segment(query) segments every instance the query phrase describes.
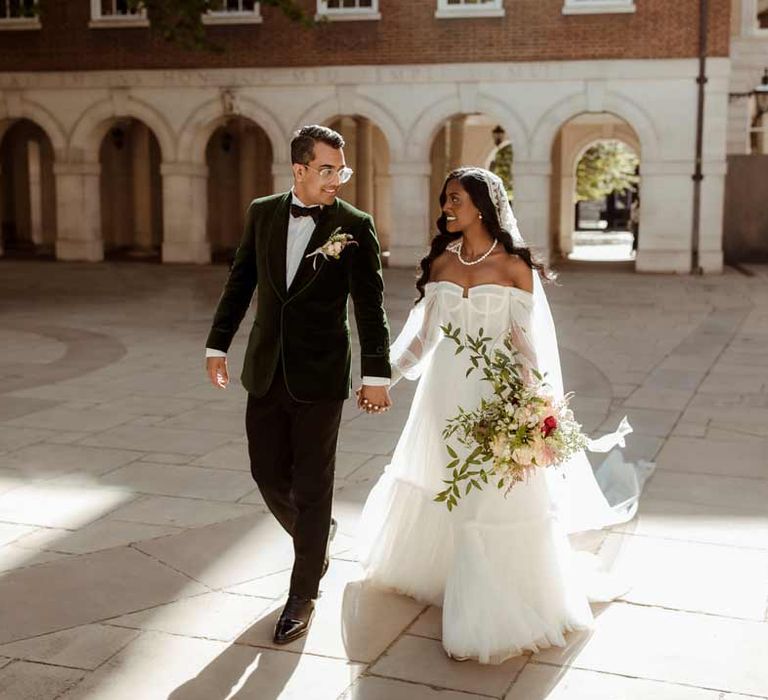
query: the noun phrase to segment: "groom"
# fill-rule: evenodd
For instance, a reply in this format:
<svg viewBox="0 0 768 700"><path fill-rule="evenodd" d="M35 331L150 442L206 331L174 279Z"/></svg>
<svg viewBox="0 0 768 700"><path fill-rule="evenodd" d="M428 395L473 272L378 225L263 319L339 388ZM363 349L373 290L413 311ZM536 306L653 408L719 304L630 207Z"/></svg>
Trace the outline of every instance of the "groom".
<svg viewBox="0 0 768 700"><path fill-rule="evenodd" d="M351 355L347 309L348 296L353 300L360 344L363 380L357 403L369 412L386 411L391 404L388 391L390 373L388 324L383 307L383 284L377 239L371 217L337 198L341 185L349 180L353 171L345 165L342 136L329 128L315 125L302 127L290 142L294 184L291 192L255 199L247 210L245 229L220 300L207 341L207 371L212 384L224 388L229 380L225 354L257 290L256 318L249 336L241 379L247 391L246 428L252 474L269 509L292 538L295 556L288 599L275 627L274 642L285 645L305 634L312 620L320 580L328 566L329 545L337 524L331 518L335 453L343 402L349 396Z"/></svg>

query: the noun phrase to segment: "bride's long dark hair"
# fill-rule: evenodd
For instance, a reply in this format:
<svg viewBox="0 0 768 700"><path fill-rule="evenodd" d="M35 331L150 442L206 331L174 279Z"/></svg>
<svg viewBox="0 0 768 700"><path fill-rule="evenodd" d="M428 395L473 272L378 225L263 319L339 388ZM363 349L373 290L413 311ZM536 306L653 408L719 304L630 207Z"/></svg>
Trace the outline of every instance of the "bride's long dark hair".
<svg viewBox="0 0 768 700"><path fill-rule="evenodd" d="M436 224L438 230L432 239L429 252L420 262L421 274L417 280L416 287L419 293L417 304L424 296L424 287L429 280L432 262L443 253L448 245L462 236L462 231L452 232L447 231L445 214L442 210L446 200L446 187L453 180L457 180L468 194L472 202L479 211L489 234L503 246L509 255L518 255L532 269L537 270L545 279L552 279L552 276L542 263L534 258L529 248L515 246L511 233L501 227L497 211L491 198L487 183L477 168L460 168L450 172L446 178L439 197L441 212Z"/></svg>

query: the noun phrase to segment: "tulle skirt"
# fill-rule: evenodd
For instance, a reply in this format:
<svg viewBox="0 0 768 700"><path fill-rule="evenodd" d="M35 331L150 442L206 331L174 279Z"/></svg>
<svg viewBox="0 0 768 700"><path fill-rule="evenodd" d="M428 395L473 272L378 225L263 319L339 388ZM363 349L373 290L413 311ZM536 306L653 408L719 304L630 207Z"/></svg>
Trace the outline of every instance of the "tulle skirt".
<svg viewBox="0 0 768 700"><path fill-rule="evenodd" d="M461 499L452 512L433 498L444 486L446 455L442 429L456 405L475 406L483 389L479 380L445 377L455 363L450 354L438 352L418 386L409 418L387 469L372 490L363 509L358 534L358 552L367 580L443 609L443 647L452 656L473 658L483 663L500 663L523 652L564 644L566 631L588 628L593 620L589 600L606 599L604 589L590 595L596 567L596 560L587 561L571 548L564 519L555 506L559 499L552 497L562 476L555 468L537 471L527 481L515 485L506 495L491 483Z"/></svg>

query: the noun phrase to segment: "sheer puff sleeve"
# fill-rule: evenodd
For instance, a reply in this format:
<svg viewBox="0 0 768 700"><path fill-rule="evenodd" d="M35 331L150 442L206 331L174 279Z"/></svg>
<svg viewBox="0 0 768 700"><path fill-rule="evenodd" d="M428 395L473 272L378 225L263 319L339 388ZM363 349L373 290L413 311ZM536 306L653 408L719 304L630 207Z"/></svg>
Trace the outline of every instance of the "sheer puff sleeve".
<svg viewBox="0 0 768 700"><path fill-rule="evenodd" d="M438 297L431 289L427 288L425 295L411 310L403 328L390 348L390 360L392 368L392 381L393 385L403 377L414 381L420 377L428 363L433 351L442 338L443 333L440 327Z"/></svg>

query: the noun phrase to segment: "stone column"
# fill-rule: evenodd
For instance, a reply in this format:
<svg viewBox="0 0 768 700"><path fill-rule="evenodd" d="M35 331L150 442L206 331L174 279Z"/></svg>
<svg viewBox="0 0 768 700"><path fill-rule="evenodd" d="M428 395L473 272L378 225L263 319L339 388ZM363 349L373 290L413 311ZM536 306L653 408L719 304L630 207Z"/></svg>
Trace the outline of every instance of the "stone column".
<svg viewBox="0 0 768 700"><path fill-rule="evenodd" d="M72 260L99 261L103 259L103 242L101 234L101 208L99 179L101 167L98 162L72 163L58 162L53 164L56 187L58 234L55 247L57 260Z"/></svg>
<svg viewBox="0 0 768 700"><path fill-rule="evenodd" d="M355 175L357 188L356 206L366 212L373 212L374 204L373 126L370 120L360 116L356 119L357 135L357 169Z"/></svg>
<svg viewBox="0 0 768 700"><path fill-rule="evenodd" d="M4 183L3 178L2 163L0 163L0 257L2 257L4 253L3 244L2 226L3 220L3 213L2 209L3 201ZM0 139L2 136L2 129L0 129Z"/></svg>
<svg viewBox="0 0 768 700"><path fill-rule="evenodd" d="M751 123L752 119L751 114L751 104L749 99L745 98L739 98L733 100L728 103L727 130L727 140L726 147L728 155L747 155L751 152L750 135Z"/></svg>
<svg viewBox="0 0 768 700"><path fill-rule="evenodd" d="M358 186L358 180L360 176L360 169L358 155L358 129L356 117L342 116L338 121L338 130L343 136L345 143L344 149L346 164L355 171L355 174L350 182L342 186L340 196L354 206L359 207L358 196L359 191Z"/></svg>
<svg viewBox="0 0 768 700"><path fill-rule="evenodd" d="M241 205L240 210L244 213L250 202L255 198L258 187L256 175L258 158L256 134L242 120L238 132L238 156L240 201Z"/></svg>
<svg viewBox="0 0 768 700"><path fill-rule="evenodd" d="M30 238L35 247L43 245L42 193L41 151L39 142L31 138L27 143L27 154L30 218Z"/></svg>
<svg viewBox="0 0 768 700"><path fill-rule="evenodd" d="M387 251L387 255L383 257L388 261L391 234L392 230L391 189L392 178L388 175L380 175L375 177L374 206L375 224L382 251Z"/></svg>
<svg viewBox="0 0 768 700"><path fill-rule="evenodd" d="M134 225L133 238L133 247L142 252L150 252L153 247L152 216L151 198L152 194L150 152L150 131L142 122L134 121L131 128L132 190L133 218Z"/></svg>
<svg viewBox="0 0 768 700"><path fill-rule="evenodd" d="M439 216L440 212L439 195L443 184L444 179L449 170L448 153L448 135L449 129L446 123L439 130L434 139L430 150L431 162L429 216L430 222L434 222Z"/></svg>
<svg viewBox="0 0 768 700"><path fill-rule="evenodd" d="M662 272L689 273L691 264L691 245L693 188L691 176L693 169L693 162L642 161L641 166L639 229L636 268L638 272Z"/></svg>
<svg viewBox="0 0 768 700"><path fill-rule="evenodd" d="M704 273L723 273L723 230L725 187L725 180L727 172L727 161L718 162L707 162L703 164L704 179L702 185L702 199L700 225L699 263Z"/></svg>
<svg viewBox="0 0 768 700"><path fill-rule="evenodd" d="M431 229L429 218L430 203L429 198L431 168L429 162L413 161L395 161L390 164L392 209L392 225L389 244L389 266L414 268L423 256L430 237Z"/></svg>
<svg viewBox="0 0 768 700"><path fill-rule="evenodd" d="M272 166L272 171L274 186L274 192L277 193L285 192L291 189L293 185L293 170L290 162L283 163L275 162Z"/></svg>
<svg viewBox="0 0 768 700"><path fill-rule="evenodd" d="M568 174L560 178L561 185L560 198L560 252L565 256L573 251L573 236L576 226L576 222L574 202L574 191L577 183L574 175Z"/></svg>
<svg viewBox="0 0 768 700"><path fill-rule="evenodd" d="M205 264L210 262L211 252L206 230L207 216L207 187L208 167L202 164L189 162L162 163L161 172L163 183L163 221L164 237L162 247L162 262L171 262Z"/></svg>
<svg viewBox="0 0 768 700"><path fill-rule="evenodd" d="M521 233L526 242L540 257L549 263L551 252L549 217L550 213L550 195L551 161L528 161L516 160L514 164L514 176L515 190L513 207Z"/></svg>
<svg viewBox="0 0 768 700"><path fill-rule="evenodd" d="M462 116L454 117L450 122L448 133L448 171L453 170L466 164L463 161L464 141L466 121L466 117Z"/></svg>

